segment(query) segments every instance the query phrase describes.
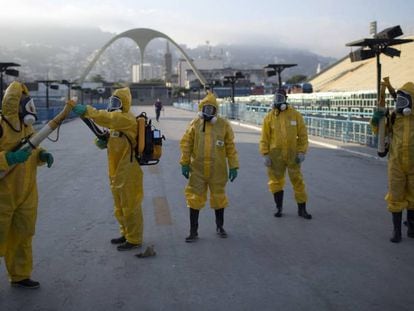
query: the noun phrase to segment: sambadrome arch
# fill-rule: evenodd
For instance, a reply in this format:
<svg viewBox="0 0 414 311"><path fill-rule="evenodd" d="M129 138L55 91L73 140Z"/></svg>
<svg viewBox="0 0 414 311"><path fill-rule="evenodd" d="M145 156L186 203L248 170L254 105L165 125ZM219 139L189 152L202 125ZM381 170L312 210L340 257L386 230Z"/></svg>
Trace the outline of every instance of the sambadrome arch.
<svg viewBox="0 0 414 311"><path fill-rule="evenodd" d="M117 35L104 45L90 63L81 76L78 81L79 84L82 84L89 73L99 58L102 54L112 43L118 39L123 38L130 38L136 43L140 50L140 56L141 60L140 67L140 74L142 77L144 58L145 50L147 46L150 41L156 38L162 38L166 39L177 48L188 63L198 79L200 80L201 84L206 85L207 81L194 65L190 58L179 45L166 35L160 32L150 29L142 28L138 28L129 30Z"/></svg>

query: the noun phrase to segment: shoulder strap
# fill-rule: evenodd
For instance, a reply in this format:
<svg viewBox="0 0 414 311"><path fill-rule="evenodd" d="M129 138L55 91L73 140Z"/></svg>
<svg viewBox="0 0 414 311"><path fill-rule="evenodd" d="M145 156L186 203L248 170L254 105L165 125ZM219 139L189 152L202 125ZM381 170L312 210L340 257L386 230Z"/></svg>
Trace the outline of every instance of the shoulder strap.
<svg viewBox="0 0 414 311"><path fill-rule="evenodd" d="M393 111L390 117L391 125L392 127L394 125L396 118L396 113L397 112Z"/></svg>
<svg viewBox="0 0 414 311"><path fill-rule="evenodd" d="M130 162L133 162L133 145L131 141L127 135L125 133L121 132L120 132L121 136L124 136L127 140L130 146L131 151L130 154Z"/></svg>
<svg viewBox="0 0 414 311"><path fill-rule="evenodd" d="M3 129L1 125L2 120L2 116L0 113L0 138L2 138L3 134Z"/></svg>

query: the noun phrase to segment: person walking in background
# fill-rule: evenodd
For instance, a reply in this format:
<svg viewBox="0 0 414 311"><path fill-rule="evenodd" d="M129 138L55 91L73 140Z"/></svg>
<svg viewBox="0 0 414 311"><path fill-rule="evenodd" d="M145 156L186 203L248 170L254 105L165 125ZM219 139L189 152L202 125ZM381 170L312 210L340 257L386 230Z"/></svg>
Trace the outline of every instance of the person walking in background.
<svg viewBox="0 0 414 311"><path fill-rule="evenodd" d="M32 125L37 118L34 103L26 86L14 80L7 89L4 96L0 118L0 171L10 170L0 181L0 257L5 257L6 266L12 286L34 289L39 287L40 283L31 279L31 274L33 269L32 246L32 239L35 233L38 203L38 196L36 174L37 176L37 166L47 163L48 168L53 165L53 156L42 148L13 150L22 141L34 133Z"/></svg>
<svg viewBox="0 0 414 311"><path fill-rule="evenodd" d="M274 217L282 217L285 177L286 170L288 171L289 177L293 187L298 208L298 216L308 219L313 218L307 212L306 208L307 196L301 170L301 163L304 161L308 146L307 128L301 114L286 103L287 97L284 89L278 89L275 93L274 97L273 108L264 118L259 149L264 161L264 165L266 166L269 180L268 185L270 191L273 195L277 210Z"/></svg>
<svg viewBox="0 0 414 311"><path fill-rule="evenodd" d="M185 190L185 196L190 215L190 235L186 238L185 242L195 242L198 238L198 220L199 212L204 206L207 199L207 191L210 190L210 207L215 210L216 228L217 233L221 238L226 238L227 234L223 227L224 221L224 208L228 206L228 201L225 191L225 187L228 179L232 182L237 176L237 172L239 165L237 152L235 147L233 130L227 120L217 115L218 107L215 96L209 91L207 95L200 103L199 108L199 116L191 122L181 140L180 145L182 153L180 161L183 176L189 180ZM230 169L227 172L227 163Z"/></svg>
<svg viewBox="0 0 414 311"><path fill-rule="evenodd" d="M163 108L162 102L161 102L159 98L158 97L154 105L155 106L156 120L158 123L159 121L161 111Z"/></svg>

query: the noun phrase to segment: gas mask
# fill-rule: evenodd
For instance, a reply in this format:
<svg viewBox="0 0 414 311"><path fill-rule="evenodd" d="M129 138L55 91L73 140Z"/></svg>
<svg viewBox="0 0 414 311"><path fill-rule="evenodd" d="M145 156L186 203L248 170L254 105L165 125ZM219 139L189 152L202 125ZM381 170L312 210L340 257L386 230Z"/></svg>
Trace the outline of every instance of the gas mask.
<svg viewBox="0 0 414 311"><path fill-rule="evenodd" d="M287 109L286 96L280 93L276 92L274 96L273 105L274 108L280 110L278 111L283 111Z"/></svg>
<svg viewBox="0 0 414 311"><path fill-rule="evenodd" d="M396 112L402 114L406 116L410 115L412 110L412 99L410 94L401 90L400 89L397 93L395 108L396 106Z"/></svg>
<svg viewBox="0 0 414 311"><path fill-rule="evenodd" d="M32 125L37 119L36 109L34 103L33 99L29 96L22 96L22 97L19 104L19 117L23 122L26 125Z"/></svg>
<svg viewBox="0 0 414 311"><path fill-rule="evenodd" d="M120 98L116 96L111 96L110 98L109 96L108 102L107 111L111 112L114 111L122 111L122 102Z"/></svg>
<svg viewBox="0 0 414 311"><path fill-rule="evenodd" d="M212 123L215 123L216 119L216 114L217 110L215 106L214 105L206 104L202 107L202 110L200 114L200 117L206 121L208 121Z"/></svg>

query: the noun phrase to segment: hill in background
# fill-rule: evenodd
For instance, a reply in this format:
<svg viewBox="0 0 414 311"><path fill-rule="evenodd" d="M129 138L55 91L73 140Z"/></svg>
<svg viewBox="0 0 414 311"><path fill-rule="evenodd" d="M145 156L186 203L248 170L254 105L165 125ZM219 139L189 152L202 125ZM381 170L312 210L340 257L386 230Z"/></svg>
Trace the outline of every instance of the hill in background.
<svg viewBox="0 0 414 311"><path fill-rule="evenodd" d="M39 79L76 79L86 67L96 51L117 34L102 31L97 28L58 28L37 28L29 29L15 28L0 32L0 62L15 62L20 64L20 79L27 81L33 81ZM236 45L227 45L223 44L215 46L200 46L193 48L183 47L190 56L195 59L206 57L207 52L224 59L226 67L230 67L241 70L246 69L261 68L270 63L296 63L299 65L284 72L284 80L295 74L314 75L319 64L323 68L334 62L334 58L321 56L309 51L273 46L240 44ZM99 74L109 81L119 80L124 81L131 81L131 66L139 62L139 50L131 39L120 39L107 49L90 74ZM164 55L166 47L165 40L158 39L150 42L146 50L145 61L154 64L164 65ZM170 45L173 56L173 67L180 56L179 51Z"/></svg>

